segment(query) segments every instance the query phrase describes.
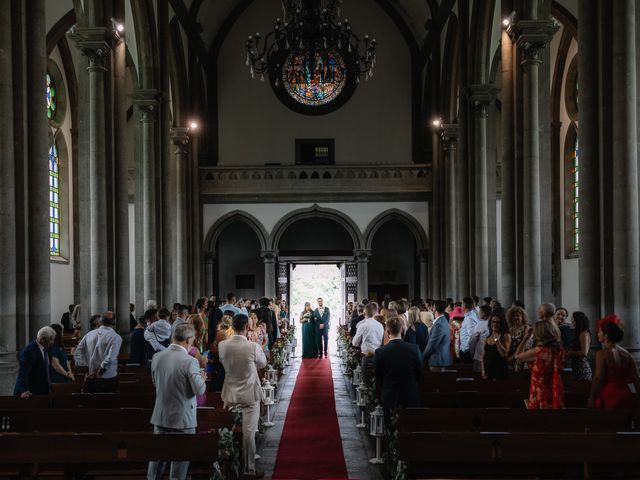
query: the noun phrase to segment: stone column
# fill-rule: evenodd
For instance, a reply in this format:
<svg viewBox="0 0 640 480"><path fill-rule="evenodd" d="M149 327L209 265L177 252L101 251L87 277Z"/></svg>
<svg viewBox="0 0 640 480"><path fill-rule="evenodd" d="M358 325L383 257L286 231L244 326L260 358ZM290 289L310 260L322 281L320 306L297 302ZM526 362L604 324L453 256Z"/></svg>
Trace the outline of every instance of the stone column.
<svg viewBox="0 0 640 480"><path fill-rule="evenodd" d="M260 254L263 259L265 272L265 279L264 296L270 298L274 298L276 294L276 279L275 264L277 256L277 252L273 250L262 250Z"/></svg>
<svg viewBox="0 0 640 480"><path fill-rule="evenodd" d="M516 236L516 221L515 206L516 202L515 163L514 112L514 55L513 42L507 30L503 30L501 38L501 124L502 158L501 242L501 250L502 266L501 270L502 290L499 294L502 301L507 304L516 298Z"/></svg>
<svg viewBox="0 0 640 480"><path fill-rule="evenodd" d="M580 210L579 222L580 236L579 277L579 306L592 321L593 332L595 332L595 322L602 314L601 306L600 235L601 212L600 207L599 138L598 51L598 26L599 22L598 5L591 0L578 0L578 13L580 20L578 28L578 64L580 84L578 95L579 102L579 126L578 132L580 151Z"/></svg>
<svg viewBox="0 0 640 480"><path fill-rule="evenodd" d="M360 301L365 298L368 298L368 264L371 254L371 250L360 249L354 251L357 265L357 301Z"/></svg>
<svg viewBox="0 0 640 480"><path fill-rule="evenodd" d="M49 145L48 129L44 98L44 83L47 61L45 40L46 36L45 0L33 0L26 9L26 95L28 128L26 134L28 153L27 163L28 185L28 220L28 255L28 306L29 332L31 338L35 338L38 329L51 323L49 232L49 174L47 158ZM14 252L3 252L3 254L10 255ZM9 75L11 72L3 72L2 75ZM9 15L6 10L3 15Z"/></svg>
<svg viewBox="0 0 640 480"><path fill-rule="evenodd" d="M288 302L286 303L289 304L289 294L288 290L289 276L289 265L287 262L283 262L279 261L278 264L278 275L277 279L278 289L278 300L284 299Z"/></svg>
<svg viewBox="0 0 640 480"><path fill-rule="evenodd" d="M176 127L171 129L170 133L172 142L174 146L174 155L176 178L175 177L176 207L176 243L175 247L176 263L176 301L185 303L188 302L188 264L189 260L188 253L189 244L188 235L187 183L187 163L189 160L189 137L186 128Z"/></svg>
<svg viewBox="0 0 640 480"><path fill-rule="evenodd" d="M420 295L423 301L426 301L429 296L428 293L428 262L429 254L428 250L419 250L417 255L420 266L419 270L420 272Z"/></svg>
<svg viewBox="0 0 640 480"><path fill-rule="evenodd" d="M207 298L212 294L213 290L213 281L215 258L215 252L207 252L204 257L205 293Z"/></svg>
<svg viewBox="0 0 640 480"><path fill-rule="evenodd" d="M497 89L490 85L470 85L469 90L469 99L474 120L474 191L475 195L473 200L474 208L473 236L474 240L475 290L476 294L482 297L489 294L489 259L490 255L489 242L489 228L488 224L489 212L488 178L489 172L487 165L488 148L487 143L487 129L488 105L494 100Z"/></svg>
<svg viewBox="0 0 640 480"><path fill-rule="evenodd" d="M445 228L444 237L444 250L445 254L444 267L445 288L444 297L459 298L459 293L457 285L458 245L457 240L457 225L458 221L456 213L456 203L461 200L457 197L455 172L456 166L456 152L458 132L457 124L444 124L442 127L442 142L444 154L444 175L445 179L444 186L445 190L444 215L444 224Z"/></svg>
<svg viewBox="0 0 640 480"><path fill-rule="evenodd" d="M125 82L126 64L126 44L123 40L119 40L114 47L114 174L116 186L114 190L115 214L115 235L116 305L117 331L122 334L128 333L130 329L129 320L129 303L133 301L130 297L130 273L129 230L128 159L126 154L128 138L127 133L126 108L126 86Z"/></svg>
<svg viewBox="0 0 640 480"><path fill-rule="evenodd" d="M0 72L7 73L0 76L0 102L3 106L5 121L0 129L0 182L1 186L0 191L0 226L0 252L16 252L16 194L13 116L13 79L10 73L13 69L12 58L12 39L11 16L6 13L0 16ZM0 395L12 395L18 365L16 355L17 346L16 315L17 281L16 276L16 254L2 254L0 258L0 314Z"/></svg>
<svg viewBox="0 0 640 480"><path fill-rule="evenodd" d="M105 78L111 49L109 43L110 33L105 27L74 27L71 34L81 52L88 60L88 106L87 104L89 145L88 152L89 182L89 243L91 299L89 315L104 312L108 307L108 253L106 167Z"/></svg>
<svg viewBox="0 0 640 480"><path fill-rule="evenodd" d="M520 20L516 26L518 33L518 46L522 49L523 59L522 63L524 90L523 133L523 146L524 150L523 161L523 258L524 270L523 274L524 300L527 309L532 318L538 305L542 300L541 256L540 195L540 146L539 97L538 73L541 62L539 56L559 27L553 20Z"/></svg>
<svg viewBox="0 0 640 480"><path fill-rule="evenodd" d="M637 359L640 354L640 327L639 323L640 303L640 230L638 208L638 175L636 103L637 99L636 82L635 0L617 0L612 2L613 12L613 70L612 75L613 101L612 107L613 155L611 159L612 164L612 203L613 229L612 233L613 247L613 288L614 310L625 322L625 343Z"/></svg>
<svg viewBox="0 0 640 480"><path fill-rule="evenodd" d="M157 188L156 173L156 145L155 140L156 120L159 104L159 91L152 89L139 89L134 95L134 103L140 111L140 142L141 152L139 163L142 176L142 222L141 226L142 248L142 270L144 303L151 299L158 301L158 250L157 245L158 235L156 193Z"/></svg>
<svg viewBox="0 0 640 480"><path fill-rule="evenodd" d="M345 302L349 303L349 296L352 295L353 301L355 305L362 299L358 299L357 296L358 291L357 290L358 280L357 271L357 264L349 262L345 264L345 271L346 295Z"/></svg>

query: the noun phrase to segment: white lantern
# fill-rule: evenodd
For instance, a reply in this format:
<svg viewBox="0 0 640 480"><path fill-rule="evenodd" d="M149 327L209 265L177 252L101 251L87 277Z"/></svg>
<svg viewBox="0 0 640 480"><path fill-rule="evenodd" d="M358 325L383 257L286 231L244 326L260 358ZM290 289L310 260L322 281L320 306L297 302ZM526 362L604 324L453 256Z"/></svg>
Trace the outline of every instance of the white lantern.
<svg viewBox="0 0 640 480"><path fill-rule="evenodd" d="M381 438L385 433L384 416L384 412L381 406L377 405L373 412L370 415L370 435L376 437L376 457L369 460L371 464L380 464L385 463L381 457Z"/></svg>
<svg viewBox="0 0 640 480"><path fill-rule="evenodd" d="M266 372L266 380L271 384L275 386L277 383L278 378L277 377L277 372L270 363L267 367Z"/></svg>
<svg viewBox="0 0 640 480"><path fill-rule="evenodd" d="M357 388L361 383L361 368L359 364L353 372L352 385Z"/></svg>
<svg viewBox="0 0 640 480"><path fill-rule="evenodd" d="M274 404L274 389L268 380L265 380L262 388L264 393L265 399L264 403L267 408L266 421L262 424L266 427L274 426L274 423L270 421L270 406Z"/></svg>
<svg viewBox="0 0 640 480"><path fill-rule="evenodd" d="M356 405L361 408L361 419L360 423L355 426L358 428L366 428L364 407L366 407L366 388L362 382L356 390Z"/></svg>

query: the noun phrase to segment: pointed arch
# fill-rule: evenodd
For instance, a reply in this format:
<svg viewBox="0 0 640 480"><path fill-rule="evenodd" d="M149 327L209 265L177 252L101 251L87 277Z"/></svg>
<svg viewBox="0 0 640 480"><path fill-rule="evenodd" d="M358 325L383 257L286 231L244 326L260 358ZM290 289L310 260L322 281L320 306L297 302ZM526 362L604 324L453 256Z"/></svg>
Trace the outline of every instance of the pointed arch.
<svg viewBox="0 0 640 480"><path fill-rule="evenodd" d="M422 252L428 249L428 239L424 230L416 218L399 209L393 208L383 212L374 218L367 227L364 234L364 248L368 250L372 249L373 240L378 230L387 222L393 220L398 220L406 226L412 234L415 240L417 251Z"/></svg>
<svg viewBox="0 0 640 480"><path fill-rule="evenodd" d="M249 213L239 210L234 210L219 218L212 226L209 230L205 239L203 249L204 252L214 252L216 244L220 236L226 227L236 222L242 222L251 228L254 232L259 241L261 250L268 250L268 233L260 221Z"/></svg>

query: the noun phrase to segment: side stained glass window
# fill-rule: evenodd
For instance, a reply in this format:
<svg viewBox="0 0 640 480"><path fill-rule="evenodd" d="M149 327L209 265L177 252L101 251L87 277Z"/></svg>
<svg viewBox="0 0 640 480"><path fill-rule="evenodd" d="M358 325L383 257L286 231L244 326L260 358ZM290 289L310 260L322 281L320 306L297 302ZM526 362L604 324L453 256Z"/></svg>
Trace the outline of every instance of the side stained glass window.
<svg viewBox="0 0 640 480"><path fill-rule="evenodd" d="M60 256L60 188L59 167L60 167L58 150L54 141L49 150L49 227L50 249L50 256Z"/></svg>
<svg viewBox="0 0 640 480"><path fill-rule="evenodd" d="M53 120L55 118L57 111L57 105L56 86L55 82L51 74L47 71L46 78L46 92L47 112L47 116L49 120Z"/></svg>
<svg viewBox="0 0 640 480"><path fill-rule="evenodd" d="M572 225L572 245L574 253L578 253L580 244L579 218L580 212L579 189L580 157L579 142L577 138L576 138L572 155L572 163L570 172L571 178L571 188L572 210L571 215L573 224Z"/></svg>

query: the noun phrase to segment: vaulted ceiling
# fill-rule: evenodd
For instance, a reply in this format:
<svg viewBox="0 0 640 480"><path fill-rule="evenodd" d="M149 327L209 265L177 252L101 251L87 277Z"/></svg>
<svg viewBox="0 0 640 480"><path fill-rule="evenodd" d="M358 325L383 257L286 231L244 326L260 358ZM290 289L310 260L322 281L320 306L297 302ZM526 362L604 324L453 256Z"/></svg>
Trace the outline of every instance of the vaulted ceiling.
<svg viewBox="0 0 640 480"><path fill-rule="evenodd" d="M210 48L219 33L228 19L233 18L254 0L172 0L172 3L182 2L190 14L199 26L199 34L206 48ZM405 29L412 34L417 44L421 46L428 32L427 25L433 11L438 9L438 0L373 0L377 2L387 13L395 17L394 21L401 21ZM371 0L344 0L343 4L361 4L364 13L370 5ZM274 19L266 19L265 28L270 26L272 22L280 12L274 10ZM444 0L440 3L450 3Z"/></svg>

